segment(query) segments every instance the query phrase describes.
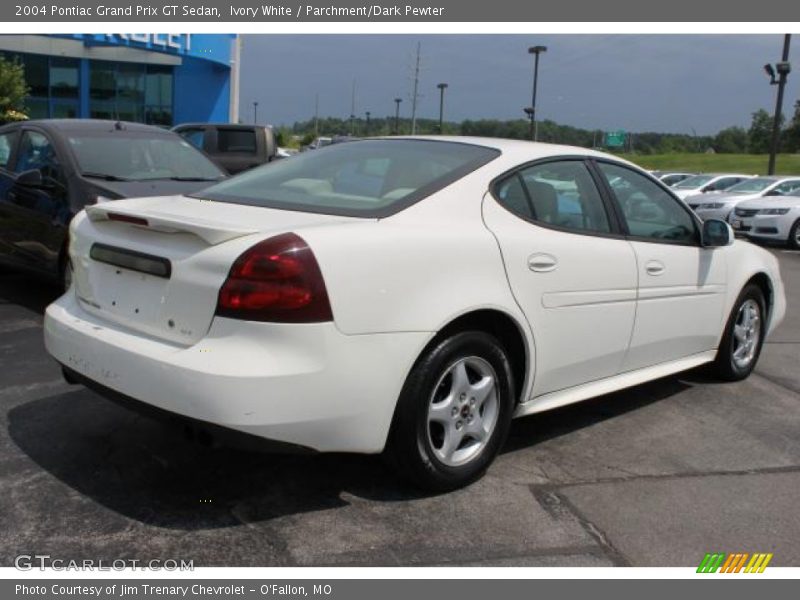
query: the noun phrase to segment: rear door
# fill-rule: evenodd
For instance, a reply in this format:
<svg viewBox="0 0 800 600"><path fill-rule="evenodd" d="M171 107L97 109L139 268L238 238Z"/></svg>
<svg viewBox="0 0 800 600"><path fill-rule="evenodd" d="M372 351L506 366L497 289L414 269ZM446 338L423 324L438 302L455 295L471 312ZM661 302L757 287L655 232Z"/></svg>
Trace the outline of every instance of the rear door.
<svg viewBox="0 0 800 600"><path fill-rule="evenodd" d="M623 364L623 371L629 371L677 359L713 349L717 342L722 327L726 282L725 252L723 248L705 248L700 245L700 233L697 221L686 206L653 180L626 166L601 161L596 165L603 176L614 199L629 240L636 256L639 283L635 325L629 351Z"/></svg>
<svg viewBox="0 0 800 600"><path fill-rule="evenodd" d="M58 268L60 255L66 235L66 228L71 216L68 185L65 169L65 162L51 138L41 130L24 127L21 132L13 170L15 175L32 170L37 170L41 173L42 183L39 187L13 183L6 194L7 217L10 222L4 233L15 260L33 267L55 272Z"/></svg>
<svg viewBox="0 0 800 600"><path fill-rule="evenodd" d="M535 379L533 397L615 375L621 367L633 329L637 278L636 259L631 246L620 232L607 203L600 194L594 177L582 159L565 158L532 164L509 174L497 182L483 204L485 222L498 240L513 295L532 327L536 349Z"/></svg>

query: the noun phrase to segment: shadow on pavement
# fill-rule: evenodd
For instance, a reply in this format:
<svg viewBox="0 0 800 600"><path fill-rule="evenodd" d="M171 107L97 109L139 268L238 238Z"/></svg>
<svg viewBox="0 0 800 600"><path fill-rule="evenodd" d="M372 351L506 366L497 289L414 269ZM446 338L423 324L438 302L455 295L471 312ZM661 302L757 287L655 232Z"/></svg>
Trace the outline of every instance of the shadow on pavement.
<svg viewBox="0 0 800 600"><path fill-rule="evenodd" d="M398 478L379 457L341 454L303 456L257 453L228 448L211 448L185 440L180 430L125 410L81 387L77 390L22 404L8 413L9 435L16 445L42 468L84 496L124 516L159 527L192 531L236 526L244 522L260 522L283 516L346 506L348 495L380 502L404 501L426 496ZM670 378L579 404L515 421L504 452L515 451L628 412L672 395L689 386L676 379Z"/></svg>

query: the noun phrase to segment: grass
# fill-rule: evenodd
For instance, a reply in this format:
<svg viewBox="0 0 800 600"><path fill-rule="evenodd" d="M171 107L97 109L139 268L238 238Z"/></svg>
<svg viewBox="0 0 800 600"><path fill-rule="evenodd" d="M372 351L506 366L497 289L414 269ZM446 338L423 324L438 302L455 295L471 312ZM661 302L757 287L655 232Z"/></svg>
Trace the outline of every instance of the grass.
<svg viewBox="0 0 800 600"><path fill-rule="evenodd" d="M620 156L637 164L646 169L655 170L670 170L694 172L731 172L749 174L765 174L768 166L768 155L683 153L679 154L646 155L634 154L621 154ZM776 174L800 175L800 154L779 154L776 159Z"/></svg>

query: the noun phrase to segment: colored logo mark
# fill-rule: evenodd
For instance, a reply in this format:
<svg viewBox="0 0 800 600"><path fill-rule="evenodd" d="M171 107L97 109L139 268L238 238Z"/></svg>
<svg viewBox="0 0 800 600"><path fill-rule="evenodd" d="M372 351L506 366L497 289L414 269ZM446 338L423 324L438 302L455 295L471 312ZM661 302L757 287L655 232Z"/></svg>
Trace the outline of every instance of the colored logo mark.
<svg viewBox="0 0 800 600"><path fill-rule="evenodd" d="M756 553L752 554L744 553L706 553L696 572L699 573L737 573L741 572L746 573L763 573L773 556L773 553Z"/></svg>

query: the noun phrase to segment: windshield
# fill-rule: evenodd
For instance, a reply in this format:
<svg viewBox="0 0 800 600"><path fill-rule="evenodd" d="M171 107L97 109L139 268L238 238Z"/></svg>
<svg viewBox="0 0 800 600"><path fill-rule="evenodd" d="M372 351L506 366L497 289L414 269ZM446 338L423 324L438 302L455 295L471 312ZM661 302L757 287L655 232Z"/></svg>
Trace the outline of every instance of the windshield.
<svg viewBox="0 0 800 600"><path fill-rule="evenodd" d="M706 175L699 175L697 176L690 177L679 183L674 185L674 189L694 189L702 186L706 184L712 180L714 176Z"/></svg>
<svg viewBox="0 0 800 600"><path fill-rule="evenodd" d="M735 193L757 193L763 191L768 187L776 183L776 180L771 178L752 178L739 183L727 189L726 192Z"/></svg>
<svg viewBox="0 0 800 600"><path fill-rule="evenodd" d="M163 179L218 180L225 175L204 155L176 134L161 133L116 132L69 132L68 139L81 171L85 176L111 179L141 181Z"/></svg>
<svg viewBox="0 0 800 600"><path fill-rule="evenodd" d="M352 216L381 217L390 215L433 193L500 155L499 150L461 143L406 139L402 140L368 140L334 145L249 171L213 186L194 196L213 200L273 208Z"/></svg>

